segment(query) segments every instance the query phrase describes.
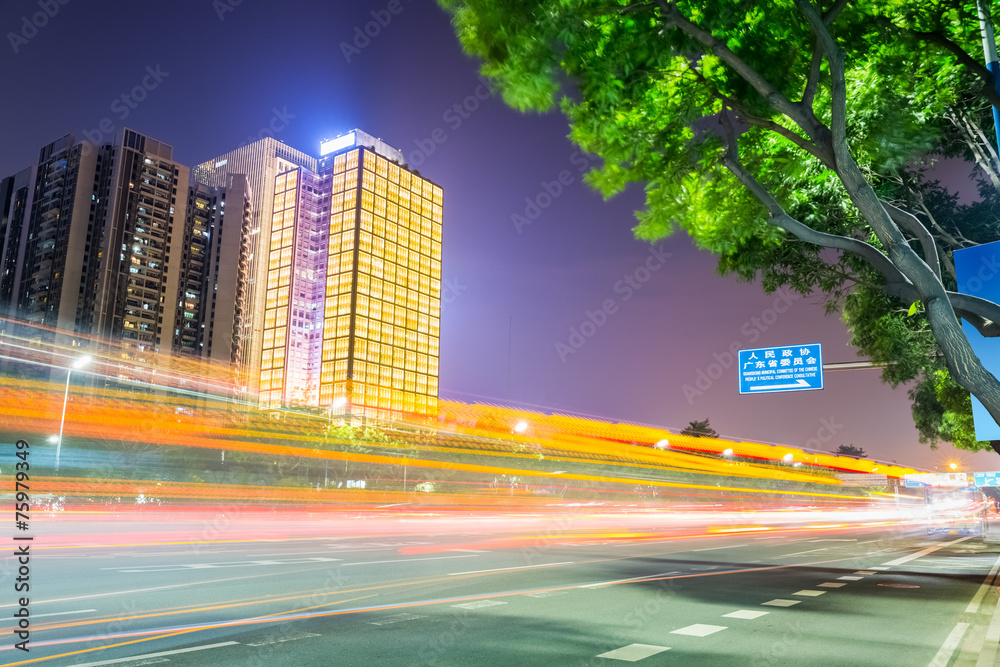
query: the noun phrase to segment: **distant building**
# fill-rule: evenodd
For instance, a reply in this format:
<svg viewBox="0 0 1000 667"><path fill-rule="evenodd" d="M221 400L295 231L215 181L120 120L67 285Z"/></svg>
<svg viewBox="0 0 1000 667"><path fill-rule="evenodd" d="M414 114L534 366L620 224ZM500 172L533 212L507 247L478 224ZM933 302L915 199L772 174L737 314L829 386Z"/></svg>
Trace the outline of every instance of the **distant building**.
<svg viewBox="0 0 1000 667"><path fill-rule="evenodd" d="M319 161L271 139L261 140L199 165L194 171L197 181L213 185L232 173L246 173L254 195L256 215L253 227L251 364L256 364L257 375L248 380L263 407L312 406L355 416L388 417L408 412L437 414L440 325L442 188L405 168L402 152L358 129L322 145Z"/></svg>
<svg viewBox="0 0 1000 667"><path fill-rule="evenodd" d="M247 343L240 350L241 383L249 394L256 397L259 385L264 303L264 291L258 287L266 280L268 245L270 237L271 213L274 197L273 190L277 174L302 166L312 172L316 172L316 159L269 137L241 147L198 165L193 172L193 178L198 183L214 187L225 187L233 175L244 175L251 195L251 219L246 237L248 265L247 294L248 312L242 321L240 339Z"/></svg>
<svg viewBox="0 0 1000 667"><path fill-rule="evenodd" d="M94 339L104 342L124 359L141 360L157 352L230 361L239 349L238 325L245 313L246 253L242 243L249 231L250 197L245 178L231 179L226 188L189 191L189 168L174 161L168 145L126 128L109 144L97 146L69 134L41 149L38 164L0 182L0 313L33 327L15 328L19 335L49 337L57 342L87 345ZM232 203L229 215L223 215L226 202ZM189 201L199 212L188 212Z"/></svg>

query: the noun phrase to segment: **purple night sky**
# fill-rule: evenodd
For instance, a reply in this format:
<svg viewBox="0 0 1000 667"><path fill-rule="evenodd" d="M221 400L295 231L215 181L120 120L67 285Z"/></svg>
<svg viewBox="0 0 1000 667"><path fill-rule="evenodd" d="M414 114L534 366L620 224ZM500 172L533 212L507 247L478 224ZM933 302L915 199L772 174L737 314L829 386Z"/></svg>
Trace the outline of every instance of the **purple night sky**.
<svg viewBox="0 0 1000 667"><path fill-rule="evenodd" d="M322 139L359 127L402 149L411 165L445 188L441 398L517 405L681 429L691 420L708 418L722 436L768 442L833 449L841 443L863 447L871 457L932 469L954 459L975 470L996 470L1000 464L994 454L960 452L947 445L935 452L918 442L904 388L893 390L879 382L877 370L827 372L824 391L740 397L734 363L720 374L712 365L730 349L821 342L826 362L857 360L839 317L825 316L818 299L794 298L789 304L755 286L715 275L715 259L679 235L651 247L632 238L633 210L642 204L640 186L606 203L580 180L588 161L567 141L567 122L559 113L523 115L488 97L477 75L477 63L462 53L446 15L428 0L378 0L354 2L231 0L178 0L166 3L123 3L58 0L6 0L0 3L0 86L6 93L0 116L4 131L0 178L35 162L39 148L68 132L99 138L101 122L130 127L174 146L174 159L191 166L268 134L314 156ZM383 19L374 37L353 41L376 18ZM570 338L589 318L602 326L583 325L590 338ZM684 385L696 386L701 373L702 395L685 395ZM121 99L142 84L136 99ZM516 225L514 214L531 223Z"/></svg>

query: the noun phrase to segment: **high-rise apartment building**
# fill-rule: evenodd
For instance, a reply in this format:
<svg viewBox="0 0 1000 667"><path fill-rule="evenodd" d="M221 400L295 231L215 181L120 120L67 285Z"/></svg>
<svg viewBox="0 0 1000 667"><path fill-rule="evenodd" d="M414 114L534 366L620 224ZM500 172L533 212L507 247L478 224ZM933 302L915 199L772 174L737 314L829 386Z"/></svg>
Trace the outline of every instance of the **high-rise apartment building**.
<svg viewBox="0 0 1000 667"><path fill-rule="evenodd" d="M20 282L25 247L27 243L31 206L35 180L35 167L31 166L12 176L0 180L0 317L16 317L16 288Z"/></svg>
<svg viewBox="0 0 1000 667"><path fill-rule="evenodd" d="M0 234L0 307L5 315L36 326L23 335L46 335L49 328L70 337L92 335L110 344L124 359L139 360L159 351L227 361L239 355L239 322L246 312L245 295L248 268L244 240L249 234L250 192L244 177L231 178L220 188L188 188L188 168L174 161L168 145L126 128L109 144L97 146L67 135L41 149L37 166L0 181ZM90 344L81 337L75 344Z"/></svg>
<svg viewBox="0 0 1000 667"><path fill-rule="evenodd" d="M401 152L362 132L355 131L323 145L318 176L298 167L275 177L265 301L260 396L264 408L301 402L324 407L341 406L353 415L388 417L404 413L436 413L438 393L442 208L444 196L440 187L405 168Z"/></svg>

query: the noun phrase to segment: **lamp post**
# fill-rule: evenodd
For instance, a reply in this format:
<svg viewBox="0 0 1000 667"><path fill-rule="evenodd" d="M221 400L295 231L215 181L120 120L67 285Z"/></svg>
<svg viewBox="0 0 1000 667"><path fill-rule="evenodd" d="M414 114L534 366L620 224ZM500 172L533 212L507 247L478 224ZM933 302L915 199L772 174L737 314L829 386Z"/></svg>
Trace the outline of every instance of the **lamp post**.
<svg viewBox="0 0 1000 667"><path fill-rule="evenodd" d="M72 371L76 369L80 369L91 361L90 355L84 355L73 362L67 369L67 374L66 383L59 434L56 443L55 471L58 472L59 468L61 451L61 444L64 430L64 426L68 399L68 395Z"/></svg>

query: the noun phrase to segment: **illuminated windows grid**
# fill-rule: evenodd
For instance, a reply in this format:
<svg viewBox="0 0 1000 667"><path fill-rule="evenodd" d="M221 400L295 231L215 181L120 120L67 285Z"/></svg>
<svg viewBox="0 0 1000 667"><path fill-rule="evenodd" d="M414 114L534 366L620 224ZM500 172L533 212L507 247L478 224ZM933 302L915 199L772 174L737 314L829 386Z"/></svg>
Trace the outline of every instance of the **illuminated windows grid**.
<svg viewBox="0 0 1000 667"><path fill-rule="evenodd" d="M437 408L440 318L441 234L443 196L441 188L369 150L357 149L332 157L330 209L330 236L327 275L320 405L330 405L340 397L348 398L355 414L385 418L399 412L435 413Z"/></svg>

